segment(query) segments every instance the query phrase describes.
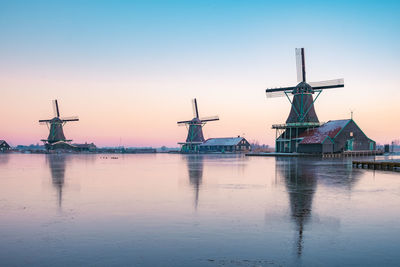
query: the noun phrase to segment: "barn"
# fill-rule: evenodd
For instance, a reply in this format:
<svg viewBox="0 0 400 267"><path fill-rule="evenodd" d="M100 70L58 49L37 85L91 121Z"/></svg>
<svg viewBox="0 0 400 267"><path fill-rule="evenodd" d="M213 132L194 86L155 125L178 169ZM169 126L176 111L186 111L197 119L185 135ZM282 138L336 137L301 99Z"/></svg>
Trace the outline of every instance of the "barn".
<svg viewBox="0 0 400 267"><path fill-rule="evenodd" d="M212 138L208 139L203 143L199 146L200 153L201 152L223 152L221 153L228 152L245 152L251 150L251 146L249 142L243 137L237 136L239 137L217 138Z"/></svg>
<svg viewBox="0 0 400 267"><path fill-rule="evenodd" d="M5 152L10 150L10 146L8 144L5 140L0 140L0 152Z"/></svg>
<svg viewBox="0 0 400 267"><path fill-rule="evenodd" d="M302 140L298 144L297 152L301 153L337 153L345 151L361 151L376 150L376 143L365 135L359 126L355 123L353 119L347 119L345 120L331 120L319 127L310 129L305 131L298 138Z"/></svg>

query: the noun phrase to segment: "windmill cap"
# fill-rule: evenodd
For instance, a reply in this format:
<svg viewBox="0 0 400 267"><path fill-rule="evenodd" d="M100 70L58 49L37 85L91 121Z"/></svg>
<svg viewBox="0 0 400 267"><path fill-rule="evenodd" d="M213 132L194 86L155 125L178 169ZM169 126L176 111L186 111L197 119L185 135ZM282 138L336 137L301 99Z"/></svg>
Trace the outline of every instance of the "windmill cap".
<svg viewBox="0 0 400 267"><path fill-rule="evenodd" d="M55 117L49 122L52 123L62 123L62 120L60 118L56 117Z"/></svg>
<svg viewBox="0 0 400 267"><path fill-rule="evenodd" d="M313 92L312 88L308 83L304 82L300 82L296 87L293 92L294 93L299 93L304 92L302 93L306 92L311 93Z"/></svg>
<svg viewBox="0 0 400 267"><path fill-rule="evenodd" d="M201 123L201 120L198 118L193 118L191 121L191 123Z"/></svg>

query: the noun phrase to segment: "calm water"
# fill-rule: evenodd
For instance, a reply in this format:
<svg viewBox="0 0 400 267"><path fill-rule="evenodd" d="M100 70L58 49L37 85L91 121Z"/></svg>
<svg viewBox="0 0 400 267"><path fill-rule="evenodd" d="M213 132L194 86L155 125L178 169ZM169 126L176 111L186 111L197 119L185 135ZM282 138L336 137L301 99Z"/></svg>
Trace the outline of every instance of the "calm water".
<svg viewBox="0 0 400 267"><path fill-rule="evenodd" d="M292 158L274 158L230 156L146 155L118 155L118 159L111 159L110 155L2 155L0 161L0 265L45 265L112 266L116 265L145 266L291 266L295 265L312 266L374 265L387 266L400 266L400 173L353 169L347 160L323 160Z"/></svg>

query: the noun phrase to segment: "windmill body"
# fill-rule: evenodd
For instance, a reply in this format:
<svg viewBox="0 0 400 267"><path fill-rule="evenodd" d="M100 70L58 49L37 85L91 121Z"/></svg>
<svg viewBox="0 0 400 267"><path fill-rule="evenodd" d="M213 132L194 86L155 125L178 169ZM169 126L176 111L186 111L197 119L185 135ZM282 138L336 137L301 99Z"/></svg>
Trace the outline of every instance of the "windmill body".
<svg viewBox="0 0 400 267"><path fill-rule="evenodd" d="M50 127L49 135L46 141L51 144L60 141L67 141L64 134L63 129L63 121L57 117L54 118L49 121Z"/></svg>
<svg viewBox="0 0 400 267"><path fill-rule="evenodd" d="M186 142L196 142L203 143L205 140L203 135L202 126L203 128L203 123L200 119L196 118L194 118L188 123L187 124L189 128L188 129L188 134L186 140Z"/></svg>
<svg viewBox="0 0 400 267"><path fill-rule="evenodd" d="M316 113L314 105L315 102L323 90L335 88L344 87L344 80L342 79L330 80L318 82L307 82L306 79L305 63L304 48L298 48L295 50L296 54L297 78L297 86L266 89L266 94L268 98L283 96L284 98L286 96L292 106L285 124L279 124L273 125L272 129L276 129L276 152L282 152L286 153L297 152L298 143L302 140L300 135L309 130L320 126L321 124Z"/></svg>
<svg viewBox="0 0 400 267"><path fill-rule="evenodd" d="M46 120L39 120L39 123L46 124L49 128L49 134L47 139L43 139L46 149L50 150L59 149L73 149L74 147L70 144L71 140L66 139L63 129L64 125L68 122L75 121L79 121L78 117L61 118L57 100L53 100L53 105L55 116L54 118Z"/></svg>
<svg viewBox="0 0 400 267"><path fill-rule="evenodd" d="M313 92L311 86L305 82L300 82L296 87L295 91L292 92L293 96L292 104L290 112L288 117L285 123L299 123L303 122L318 123L319 121L317 115L315 111L314 106ZM307 111L309 112L304 112Z"/></svg>
<svg viewBox="0 0 400 267"><path fill-rule="evenodd" d="M190 120L184 121L179 121L176 123L180 126L186 126L188 130L186 141L178 143L182 146L181 148L181 152L186 153L198 153L200 144L204 143L205 140L202 129L207 122L220 120L218 116L209 117L205 118L200 118L196 99L193 99L193 110L194 118Z"/></svg>

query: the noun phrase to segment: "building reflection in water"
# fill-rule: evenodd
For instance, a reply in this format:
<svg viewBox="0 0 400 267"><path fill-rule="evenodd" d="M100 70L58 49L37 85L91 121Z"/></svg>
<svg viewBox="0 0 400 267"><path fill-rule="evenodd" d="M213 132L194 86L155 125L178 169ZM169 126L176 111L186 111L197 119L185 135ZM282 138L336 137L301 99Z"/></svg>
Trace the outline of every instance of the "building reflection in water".
<svg viewBox="0 0 400 267"><path fill-rule="evenodd" d="M9 160L9 154L7 153L0 153L0 165L3 164L7 164Z"/></svg>
<svg viewBox="0 0 400 267"><path fill-rule="evenodd" d="M64 154L49 154L51 155L47 155L47 161L50 168L53 186L56 188L57 192L58 205L61 209L62 205L62 198L63 188L65 180L66 158L67 156Z"/></svg>
<svg viewBox="0 0 400 267"><path fill-rule="evenodd" d="M352 187L357 180L358 172L348 168L343 169L343 162L336 162L340 164L340 168L333 166L335 162L327 162L322 161L309 158L276 158L276 168L278 172L282 177L289 196L290 214L291 220L295 223L297 236L296 239L296 253L299 258L302 254L304 243L304 231L307 224L311 221L312 215L313 198L319 184L326 186L339 186L343 187L347 190L351 190ZM338 172L336 169L341 169Z"/></svg>
<svg viewBox="0 0 400 267"><path fill-rule="evenodd" d="M203 171L203 156L201 155L186 155L185 157L187 162L189 178L190 185L193 186L193 190L195 195L194 198L194 206L196 210L198 205L199 199L200 188L202 183Z"/></svg>

